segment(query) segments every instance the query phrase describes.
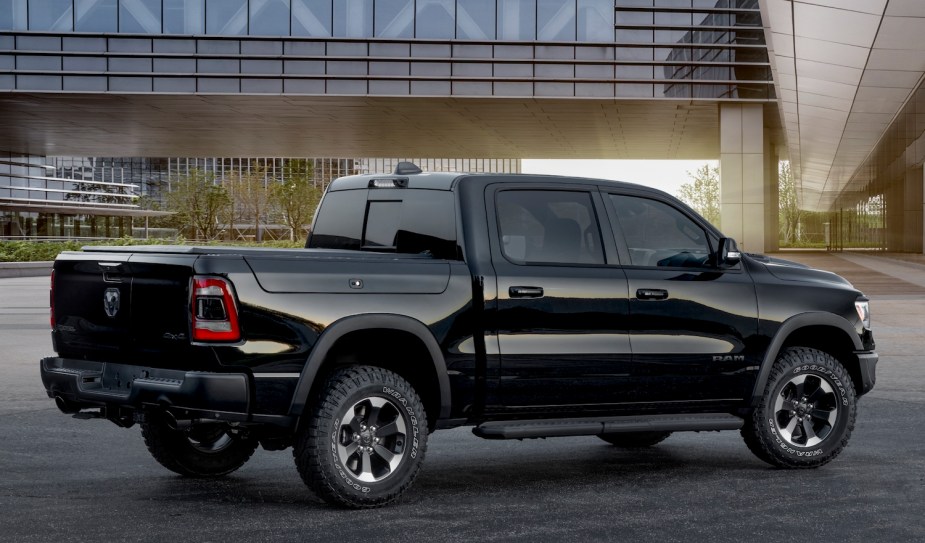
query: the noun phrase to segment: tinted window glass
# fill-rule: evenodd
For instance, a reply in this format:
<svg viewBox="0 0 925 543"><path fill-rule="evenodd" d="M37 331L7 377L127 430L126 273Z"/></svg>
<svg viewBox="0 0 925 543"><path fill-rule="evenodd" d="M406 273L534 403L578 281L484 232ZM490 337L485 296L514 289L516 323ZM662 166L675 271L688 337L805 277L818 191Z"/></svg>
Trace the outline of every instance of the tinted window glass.
<svg viewBox="0 0 925 543"><path fill-rule="evenodd" d="M400 224L402 201L371 201L368 205L366 222L364 232L363 247L395 247L395 240Z"/></svg>
<svg viewBox="0 0 925 543"><path fill-rule="evenodd" d="M312 248L388 250L408 254L427 254L444 259L460 259L460 253L457 247L455 201L453 193L445 191L402 189L372 189L329 192L325 197L317 218L309 244ZM366 202L368 193L370 202Z"/></svg>
<svg viewBox="0 0 925 543"><path fill-rule="evenodd" d="M709 244L705 231L688 217L670 205L654 200L638 197L619 195L611 195L617 218L628 248L632 266L694 267L706 267L709 260Z"/></svg>
<svg viewBox="0 0 925 543"><path fill-rule="evenodd" d="M497 37L502 40L534 40L536 36L536 2L528 0L498 0L497 7Z"/></svg>
<svg viewBox="0 0 925 543"><path fill-rule="evenodd" d="M457 0L456 9L457 39L474 39L478 40L495 39L495 0Z"/></svg>
<svg viewBox="0 0 925 543"><path fill-rule="evenodd" d="M160 33L162 27L161 0L120 0L119 7L119 32L142 33Z"/></svg>
<svg viewBox="0 0 925 543"><path fill-rule="evenodd" d="M510 260L516 263L604 264L600 233L590 194L586 192L568 191L547 191L509 190L498 193L496 201L502 252Z"/></svg>
<svg viewBox="0 0 925 543"><path fill-rule="evenodd" d="M206 33L217 35L241 35L246 34L248 22L247 0L207 0L206 7Z"/></svg>
<svg viewBox="0 0 925 543"><path fill-rule="evenodd" d="M576 5L575 0L537 0L537 39L543 41L575 41L576 31Z"/></svg>
<svg viewBox="0 0 925 543"><path fill-rule="evenodd" d="M73 29L73 2L70 0L29 0L28 5L28 25L30 30L44 30L69 31Z"/></svg>
<svg viewBox="0 0 925 543"><path fill-rule="evenodd" d="M377 0L375 4L375 36L380 37L397 37L410 38L413 34L414 10L414 0Z"/></svg>
<svg viewBox="0 0 925 543"><path fill-rule="evenodd" d="M342 0L334 3L333 24L333 35L337 37L373 37L373 0Z"/></svg>
<svg viewBox="0 0 925 543"><path fill-rule="evenodd" d="M324 0L294 0L292 4L292 35L303 36L331 36L332 14L332 2Z"/></svg>
<svg viewBox="0 0 925 543"><path fill-rule="evenodd" d="M75 30L78 32L116 32L118 20L116 0L76 0L75 5Z"/></svg>
<svg viewBox="0 0 925 543"><path fill-rule="evenodd" d="M27 18L26 0L8 0L4 2L0 2L0 30L24 30L28 29Z"/></svg>
<svg viewBox="0 0 925 543"><path fill-rule="evenodd" d="M164 21L163 25L165 34L199 34L203 33L204 27L204 0L164 0L163 6L164 14L163 13Z"/></svg>
<svg viewBox="0 0 925 543"><path fill-rule="evenodd" d="M456 6L454 0L416 0L416 38L453 38L455 30L455 20Z"/></svg>
<svg viewBox="0 0 925 543"><path fill-rule="evenodd" d="M249 34L264 36L287 36L290 32L290 0L251 0L249 4Z"/></svg>
<svg viewBox="0 0 925 543"><path fill-rule="evenodd" d="M314 248L343 249L359 250L361 246L361 240L364 216L363 212L366 208L367 190L349 190L349 191L326 192L314 223L308 246Z"/></svg>

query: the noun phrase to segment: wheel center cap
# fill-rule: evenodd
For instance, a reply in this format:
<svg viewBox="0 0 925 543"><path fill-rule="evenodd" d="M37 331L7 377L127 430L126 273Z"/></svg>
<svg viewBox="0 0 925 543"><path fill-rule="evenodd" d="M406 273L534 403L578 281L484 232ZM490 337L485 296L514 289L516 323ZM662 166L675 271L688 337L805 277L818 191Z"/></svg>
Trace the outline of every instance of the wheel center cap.
<svg viewBox="0 0 925 543"><path fill-rule="evenodd" d="M360 433L361 442L365 445L369 445L373 440L373 433L368 430L364 431Z"/></svg>

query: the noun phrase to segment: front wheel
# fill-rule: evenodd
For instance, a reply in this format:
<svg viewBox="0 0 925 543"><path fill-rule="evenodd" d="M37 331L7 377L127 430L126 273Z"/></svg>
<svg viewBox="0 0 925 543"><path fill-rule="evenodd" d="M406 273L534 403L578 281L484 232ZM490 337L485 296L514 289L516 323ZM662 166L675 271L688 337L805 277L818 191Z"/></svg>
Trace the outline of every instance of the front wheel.
<svg viewBox="0 0 925 543"><path fill-rule="evenodd" d="M229 426L223 423L200 423L181 430L172 429L163 417L152 415L149 420L141 425L142 433L147 448L156 461L168 469L182 475L192 477L216 477L228 474L238 469L252 456L258 445L258 441L233 433Z"/></svg>
<svg viewBox="0 0 925 543"><path fill-rule="evenodd" d="M427 419L421 400L410 384L397 374L383 368L367 366L355 366L338 370L328 378L310 419L297 436L293 454L299 472L304 482L320 497L333 504L355 508L379 507L397 499L414 481L423 461L427 438Z"/></svg>
<svg viewBox="0 0 925 543"><path fill-rule="evenodd" d="M756 456L775 467L790 468L813 468L826 464L837 456L847 444L855 424L856 412L856 395L851 378L843 365L830 354L812 348L794 347L782 351L772 367L760 404L746 420L741 432L746 444Z"/></svg>

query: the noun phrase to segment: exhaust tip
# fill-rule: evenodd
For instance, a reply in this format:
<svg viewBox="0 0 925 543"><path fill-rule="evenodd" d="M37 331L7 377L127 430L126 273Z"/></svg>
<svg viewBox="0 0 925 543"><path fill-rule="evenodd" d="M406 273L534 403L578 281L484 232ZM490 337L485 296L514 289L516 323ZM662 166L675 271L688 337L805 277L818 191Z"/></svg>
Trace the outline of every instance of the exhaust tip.
<svg viewBox="0 0 925 543"><path fill-rule="evenodd" d="M64 398L60 395L55 395L54 400L56 405L61 412L65 414L75 414L79 412L81 408L79 405Z"/></svg>
<svg viewBox="0 0 925 543"><path fill-rule="evenodd" d="M191 421L187 419L177 419L175 415L168 410L163 412L164 420L169 428L173 430L182 430L187 428L191 425Z"/></svg>

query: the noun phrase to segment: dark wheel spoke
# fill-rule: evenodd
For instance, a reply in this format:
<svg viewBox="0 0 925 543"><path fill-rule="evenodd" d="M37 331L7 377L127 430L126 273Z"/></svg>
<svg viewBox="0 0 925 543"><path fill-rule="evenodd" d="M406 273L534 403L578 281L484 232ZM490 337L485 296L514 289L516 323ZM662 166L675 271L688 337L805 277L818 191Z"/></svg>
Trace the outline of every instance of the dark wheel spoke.
<svg viewBox="0 0 925 543"><path fill-rule="evenodd" d="M813 418L824 421L830 425L833 423L837 415L837 410L833 409L829 410L817 408L810 413Z"/></svg>
<svg viewBox="0 0 925 543"><path fill-rule="evenodd" d="M808 401L812 403L817 403L822 400L831 392L831 388L827 391L823 381L808 397Z"/></svg>
<svg viewBox="0 0 925 543"><path fill-rule="evenodd" d="M360 476L361 480L368 481L372 481L376 479L375 475L373 474L372 467L371 457L369 453L364 450L360 455L360 465L358 466L357 475Z"/></svg>
<svg viewBox="0 0 925 543"><path fill-rule="evenodd" d="M404 424L398 425L401 421L399 418L378 428L376 434L380 437L385 438L399 433L403 433L403 427L400 431L399 429L400 426L404 427Z"/></svg>
<svg viewBox="0 0 925 543"><path fill-rule="evenodd" d="M361 428L362 422L359 417L355 416L349 421L349 427L351 430L352 434L357 434L361 432Z"/></svg>
<svg viewBox="0 0 925 543"><path fill-rule="evenodd" d="M377 397L371 397L367 400L369 407L366 416L366 426L378 426L380 416L382 408L389 404L388 400Z"/></svg>
<svg viewBox="0 0 925 543"><path fill-rule="evenodd" d="M821 441L816 434L811 420L802 420L802 427L803 433L805 440L805 446L812 446Z"/></svg>
<svg viewBox="0 0 925 543"><path fill-rule="evenodd" d="M396 456L395 454L379 444L375 444L373 447L375 454L379 456L383 460L387 463L391 464Z"/></svg>
<svg viewBox="0 0 925 543"><path fill-rule="evenodd" d="M351 442L344 446L344 450L343 452L345 457L349 457L356 453L359 446L356 442Z"/></svg>

